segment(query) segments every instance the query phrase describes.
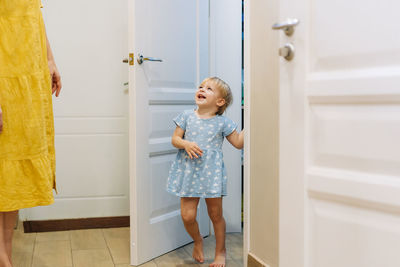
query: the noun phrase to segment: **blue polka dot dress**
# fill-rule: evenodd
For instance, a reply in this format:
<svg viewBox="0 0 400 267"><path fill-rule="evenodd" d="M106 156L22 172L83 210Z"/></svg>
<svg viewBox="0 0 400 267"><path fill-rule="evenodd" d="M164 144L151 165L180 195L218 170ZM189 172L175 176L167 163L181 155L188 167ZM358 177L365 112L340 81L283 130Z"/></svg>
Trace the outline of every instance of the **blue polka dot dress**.
<svg viewBox="0 0 400 267"><path fill-rule="evenodd" d="M167 191L179 197L191 197L214 198L227 195L227 177L224 165L223 158L222 146L224 138L229 135L236 129L237 125L231 120L225 116L219 115L206 119L202 119L197 116L193 110L187 110L177 116L174 120L175 124L185 131L183 139L196 143L202 149L203 153L202 157L190 159L185 150L181 148L178 152L175 160L172 164L170 170L167 185Z"/></svg>

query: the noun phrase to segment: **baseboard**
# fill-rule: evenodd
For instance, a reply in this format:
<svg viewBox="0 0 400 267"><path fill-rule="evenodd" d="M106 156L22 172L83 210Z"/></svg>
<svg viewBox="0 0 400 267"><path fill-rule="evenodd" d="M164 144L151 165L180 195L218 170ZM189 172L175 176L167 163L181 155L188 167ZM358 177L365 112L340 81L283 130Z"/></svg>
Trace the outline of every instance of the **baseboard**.
<svg viewBox="0 0 400 267"><path fill-rule="evenodd" d="M247 267L268 267L270 266L266 264L259 259L254 255L253 255L250 253L248 253L247 263Z"/></svg>
<svg viewBox="0 0 400 267"><path fill-rule="evenodd" d="M90 218L68 219L57 220L35 221L23 221L24 233L39 232L64 231L69 230L92 229L101 228L110 228L125 227L129 227L130 223L129 216L121 216L119 217L110 217Z"/></svg>

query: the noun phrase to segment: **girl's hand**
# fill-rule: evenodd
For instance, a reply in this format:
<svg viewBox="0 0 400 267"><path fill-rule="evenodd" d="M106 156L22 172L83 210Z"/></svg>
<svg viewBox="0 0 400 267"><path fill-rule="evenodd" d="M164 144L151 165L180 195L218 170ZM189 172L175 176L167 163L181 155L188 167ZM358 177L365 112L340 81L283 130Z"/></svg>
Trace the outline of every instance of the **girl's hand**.
<svg viewBox="0 0 400 267"><path fill-rule="evenodd" d="M199 158L199 156L202 156L203 152L195 142L189 142L189 141L185 144L184 148L187 153L192 160L194 158L192 157Z"/></svg>
<svg viewBox="0 0 400 267"><path fill-rule="evenodd" d="M51 60L49 60L48 63L49 68L51 77L52 79L52 94L56 93L56 97L58 97L60 93L62 85L60 75L56 66L55 62Z"/></svg>
<svg viewBox="0 0 400 267"><path fill-rule="evenodd" d="M3 123L2 112L1 105L0 108L0 134L2 132L3 128Z"/></svg>

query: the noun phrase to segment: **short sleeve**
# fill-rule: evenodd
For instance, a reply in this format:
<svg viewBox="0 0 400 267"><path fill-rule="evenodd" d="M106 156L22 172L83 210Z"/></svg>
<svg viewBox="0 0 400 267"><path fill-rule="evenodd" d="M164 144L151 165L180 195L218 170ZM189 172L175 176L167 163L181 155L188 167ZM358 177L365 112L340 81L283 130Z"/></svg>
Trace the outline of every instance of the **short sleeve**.
<svg viewBox="0 0 400 267"><path fill-rule="evenodd" d="M187 117L186 112L183 112L181 113L173 119L174 123L178 126L184 130L186 130L186 125Z"/></svg>
<svg viewBox="0 0 400 267"><path fill-rule="evenodd" d="M229 135L237 128L237 124L233 121L230 119L226 117L224 117L224 124L223 128L222 133L224 137Z"/></svg>

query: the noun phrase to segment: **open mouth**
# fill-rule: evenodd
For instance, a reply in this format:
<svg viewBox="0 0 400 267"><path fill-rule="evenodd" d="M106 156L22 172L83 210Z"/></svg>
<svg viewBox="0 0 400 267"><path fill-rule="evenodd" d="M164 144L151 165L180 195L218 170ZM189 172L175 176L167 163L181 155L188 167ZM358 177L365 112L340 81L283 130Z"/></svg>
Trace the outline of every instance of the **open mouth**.
<svg viewBox="0 0 400 267"><path fill-rule="evenodd" d="M199 99L205 99L207 98L203 95L200 94L196 97Z"/></svg>

